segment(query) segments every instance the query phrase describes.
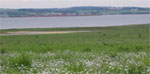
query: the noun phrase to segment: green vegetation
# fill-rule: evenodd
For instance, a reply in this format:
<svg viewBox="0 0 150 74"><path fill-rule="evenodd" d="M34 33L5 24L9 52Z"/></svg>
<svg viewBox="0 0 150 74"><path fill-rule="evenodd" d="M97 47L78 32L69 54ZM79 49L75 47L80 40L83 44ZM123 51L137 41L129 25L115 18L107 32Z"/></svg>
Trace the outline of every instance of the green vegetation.
<svg viewBox="0 0 150 74"><path fill-rule="evenodd" d="M82 30L92 30L92 32L71 33L69 34L56 34L34 35L28 35L4 36L0 36L0 74L5 74L3 73L10 74L150 74L150 25L148 24L145 24L141 25L120 26L114 27L108 27L86 28L66 28L44 29L31 29L9 30L1 30L4 34L4 32L15 31L26 31L24 30L33 31L54 31L59 30L59 31Z"/></svg>

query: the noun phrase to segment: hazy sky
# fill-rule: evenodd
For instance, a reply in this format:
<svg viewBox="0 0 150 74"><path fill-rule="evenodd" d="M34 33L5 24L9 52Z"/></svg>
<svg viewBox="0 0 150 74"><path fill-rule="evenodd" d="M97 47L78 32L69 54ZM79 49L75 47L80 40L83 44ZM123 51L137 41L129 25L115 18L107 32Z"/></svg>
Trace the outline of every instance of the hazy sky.
<svg viewBox="0 0 150 74"><path fill-rule="evenodd" d="M61 8L65 7L80 6L112 6L116 7L120 6L118 7L129 6L144 7L150 7L150 0L0 0L0 8Z"/></svg>

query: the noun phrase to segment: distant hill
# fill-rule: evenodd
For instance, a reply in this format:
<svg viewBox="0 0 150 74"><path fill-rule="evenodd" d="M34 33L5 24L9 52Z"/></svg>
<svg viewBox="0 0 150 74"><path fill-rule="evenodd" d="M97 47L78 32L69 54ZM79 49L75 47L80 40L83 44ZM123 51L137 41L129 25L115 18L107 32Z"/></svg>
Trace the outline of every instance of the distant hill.
<svg viewBox="0 0 150 74"><path fill-rule="evenodd" d="M123 14L150 14L150 8L146 8L134 7L94 7L89 6L85 7L78 7L62 8L57 8L41 9L32 9L34 8L30 9L6 9L0 8L0 17L38 17L43 16L41 17L57 16L84 16L99 15L108 15Z"/></svg>

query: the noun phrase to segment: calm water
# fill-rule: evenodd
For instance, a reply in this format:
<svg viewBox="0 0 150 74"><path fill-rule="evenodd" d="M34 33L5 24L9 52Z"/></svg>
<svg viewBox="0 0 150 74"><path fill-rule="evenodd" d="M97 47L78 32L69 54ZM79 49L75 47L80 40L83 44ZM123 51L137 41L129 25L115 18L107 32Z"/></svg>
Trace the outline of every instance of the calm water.
<svg viewBox="0 0 150 74"><path fill-rule="evenodd" d="M45 28L62 27L87 27L104 26L115 26L122 25L139 24L143 24L150 23L150 15L146 14L148 15L144 14L146 15L112 15L96 16L86 16L70 17L44 17L28 18L0 18L0 29L4 29L21 28Z"/></svg>

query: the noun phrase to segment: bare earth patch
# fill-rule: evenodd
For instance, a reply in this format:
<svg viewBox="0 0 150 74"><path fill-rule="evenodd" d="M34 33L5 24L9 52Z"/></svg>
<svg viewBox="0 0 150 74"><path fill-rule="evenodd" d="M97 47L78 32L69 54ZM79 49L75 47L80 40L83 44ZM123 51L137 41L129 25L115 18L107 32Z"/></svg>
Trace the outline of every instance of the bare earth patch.
<svg viewBox="0 0 150 74"><path fill-rule="evenodd" d="M26 35L39 34L58 34L71 33L84 32L92 32L90 31L17 31L15 32L10 32L4 33L0 33L0 36L15 35Z"/></svg>

